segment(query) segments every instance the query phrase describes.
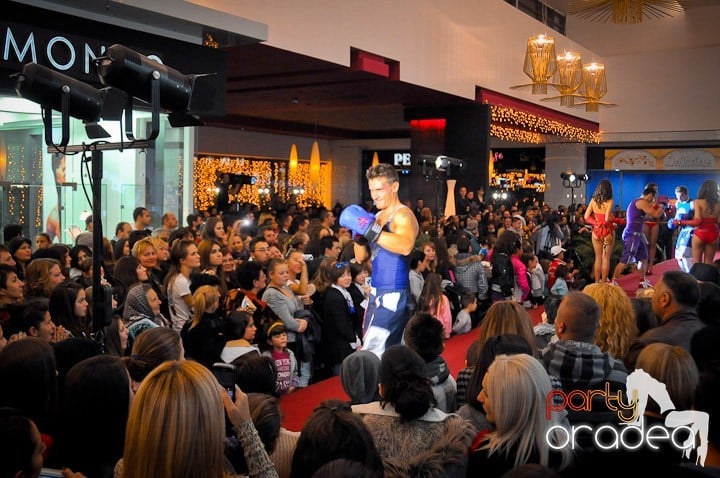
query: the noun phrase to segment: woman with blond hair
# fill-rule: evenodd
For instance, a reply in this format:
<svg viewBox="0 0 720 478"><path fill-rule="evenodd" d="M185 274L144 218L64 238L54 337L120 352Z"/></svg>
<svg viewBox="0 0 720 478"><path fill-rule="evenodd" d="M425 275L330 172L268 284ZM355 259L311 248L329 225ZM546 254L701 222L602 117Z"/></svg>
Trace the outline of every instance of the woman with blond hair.
<svg viewBox="0 0 720 478"><path fill-rule="evenodd" d="M225 426L224 408L233 426L233 430L242 446L250 477L278 477L277 473L264 448L251 419L247 396L236 386L234 404L208 369L193 361L169 361L159 366L144 380L131 406L127 427L123 460L116 466L115 475L121 478L140 477L175 478L199 476L217 478L234 476L234 470L228 470L224 456Z"/></svg>
<svg viewBox="0 0 720 478"><path fill-rule="evenodd" d="M546 417L546 398L553 389L548 374L538 360L526 354L498 355L488 369L483 380L483 387L477 398L482 403L488 420L497 428L474 442L469 457L467 476L502 476L505 472L527 463L535 463L557 470L564 469L572 462L571 447L562 447L562 441L568 436L561 426L561 418L557 412Z"/></svg>
<svg viewBox="0 0 720 478"><path fill-rule="evenodd" d="M214 362L218 361L226 340L223 335L224 321L219 311L220 295L214 286L202 285L193 294L193 316L191 321L186 322L180 334L182 339L184 348L187 356L210 368Z"/></svg>
<svg viewBox="0 0 720 478"><path fill-rule="evenodd" d="M534 335L531 318L526 310L519 304L510 300L494 302L487 312L480 328L480 332L476 342L480 342L483 345L490 338L496 335L505 334L512 334L519 335L531 344L535 344L536 340ZM538 350L534 348L534 355L538 357Z"/></svg>
<svg viewBox="0 0 720 478"><path fill-rule="evenodd" d="M631 345L638 335L638 329L632 303L624 291L618 286L608 283L594 283L585 287L582 292L593 298L599 304L601 313L599 323L594 342L603 352L609 352L614 358L623 361Z"/></svg>

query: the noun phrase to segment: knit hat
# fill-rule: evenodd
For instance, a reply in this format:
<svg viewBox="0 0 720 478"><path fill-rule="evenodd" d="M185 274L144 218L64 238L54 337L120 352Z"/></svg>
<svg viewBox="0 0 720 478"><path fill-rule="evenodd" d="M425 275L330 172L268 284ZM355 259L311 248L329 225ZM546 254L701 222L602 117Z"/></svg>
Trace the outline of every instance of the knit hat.
<svg viewBox="0 0 720 478"><path fill-rule="evenodd" d="M358 350L346 357L341 364L340 373L341 382L344 390L350 398L353 404L360 404L369 403L380 399L378 391L380 360L374 353L366 350Z"/></svg>

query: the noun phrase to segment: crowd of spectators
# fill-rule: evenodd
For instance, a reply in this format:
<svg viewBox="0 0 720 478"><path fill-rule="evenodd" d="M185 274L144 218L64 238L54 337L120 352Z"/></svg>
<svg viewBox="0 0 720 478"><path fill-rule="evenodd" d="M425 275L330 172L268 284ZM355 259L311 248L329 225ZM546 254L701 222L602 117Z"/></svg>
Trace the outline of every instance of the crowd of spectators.
<svg viewBox="0 0 720 478"><path fill-rule="evenodd" d="M720 336L712 304L719 302L720 274L666 272L647 299L630 298L615 284L591 282L574 249L574 237L590 233L583 223L583 208L555 210L531 198L521 204L488 204L461 188L454 217L438 217L419 199L411 206L421 225L416 247L409 257L413 316L405 329L403 344L388 348L380 358L362 349L363 318L370 292L370 263L355 261L353 235L335 221L343 207L267 211L249 207L235 214L190 214L181 228L172 213L163 214L161 227L150 230L151 213L141 206L133 212L133 223L120 223L99 252L82 236L73 244L52 243L44 233L31 240L22 236L22 226L6 225L0 260L0 448L13 451L11 459L0 459L0 476L36 476L41 465L62 469L65 476L109 477L152 476L501 476L531 463L566 477L619 468L631 460L621 449L603 454L584 441L574 450L552 448L547 440L562 440L557 428L583 424L620 424L618 413L596 398L583 411L560 406L547 413L547 396L600 389L624 397L628 376L640 368L667 386L673 410L693 408L717 415L718 356L712 339ZM319 406L299 434L283 429L277 399L292 400L294 391L334 375L339 376L351 403L329 400ZM704 468L687 461L699 455L642 447L648 468L681 476L706 476L720 468L716 428L711 422ZM468 350L466 368L454 378L442 356L447 338L464 332L477 334ZM93 261L94 254L102 255L101 285L112 291L112 310L93 318ZM642 412L650 422L662 424L667 407L651 399ZM542 323L533 325L528 310L545 306Z"/></svg>

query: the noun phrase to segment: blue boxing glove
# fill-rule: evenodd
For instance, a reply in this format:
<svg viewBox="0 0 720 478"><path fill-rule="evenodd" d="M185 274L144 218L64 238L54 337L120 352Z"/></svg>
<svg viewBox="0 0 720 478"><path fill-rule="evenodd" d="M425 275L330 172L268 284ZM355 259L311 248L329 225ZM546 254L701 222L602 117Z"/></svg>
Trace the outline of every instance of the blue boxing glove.
<svg viewBox="0 0 720 478"><path fill-rule="evenodd" d="M361 235L371 242L376 241L382 231L382 225L375 223L375 215L367 211L358 205L350 205L344 209L340 215L339 220L340 225L347 228L356 234Z"/></svg>

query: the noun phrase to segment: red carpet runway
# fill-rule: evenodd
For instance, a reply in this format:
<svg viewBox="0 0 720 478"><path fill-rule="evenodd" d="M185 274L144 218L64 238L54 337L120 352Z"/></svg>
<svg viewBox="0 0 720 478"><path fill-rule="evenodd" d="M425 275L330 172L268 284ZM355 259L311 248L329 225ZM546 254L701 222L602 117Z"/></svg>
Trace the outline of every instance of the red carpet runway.
<svg viewBox="0 0 720 478"><path fill-rule="evenodd" d="M288 430L297 431L301 430L306 420L321 401L333 398L344 400L349 400L342 387L339 377L334 377L316 383L281 398L280 405L284 416L283 425ZM446 341L443 356L448 364L451 373L454 377L465 365L465 355L468 348L478 335L478 331L475 329L468 333L453 336ZM534 324L539 322L542 311L541 307L537 309L528 309Z"/></svg>

